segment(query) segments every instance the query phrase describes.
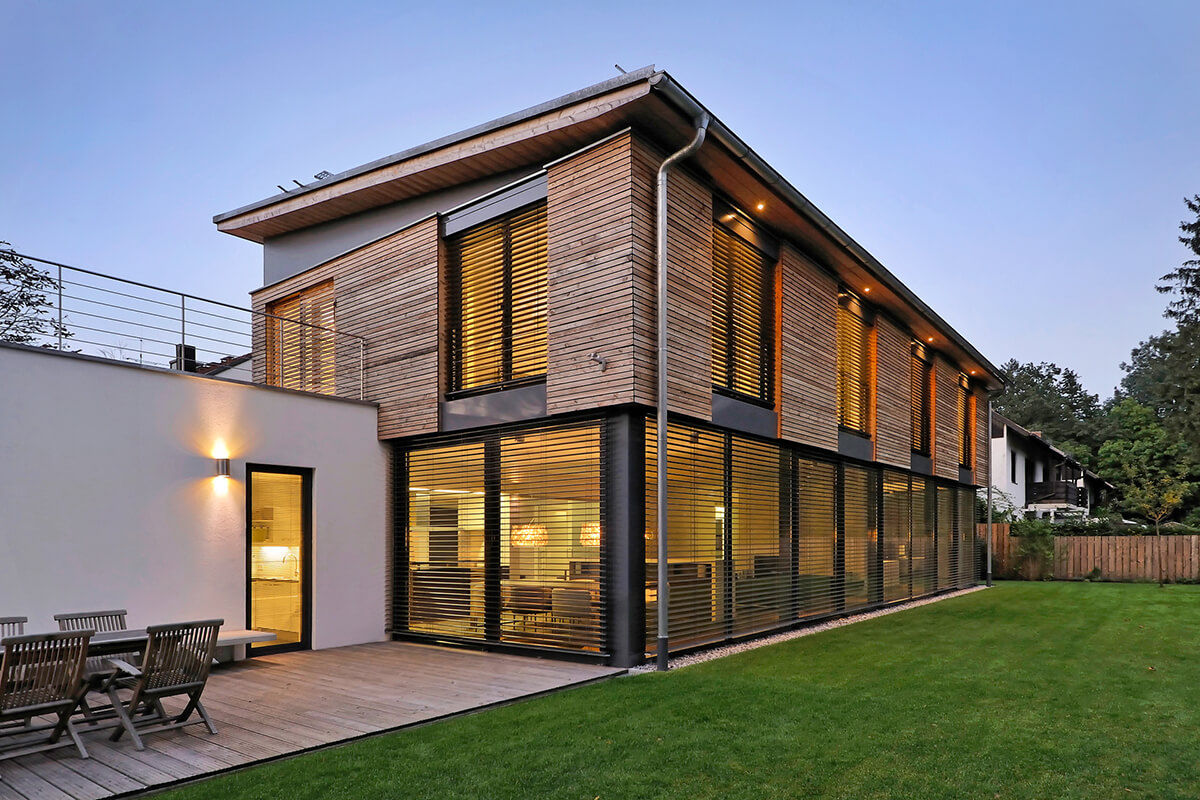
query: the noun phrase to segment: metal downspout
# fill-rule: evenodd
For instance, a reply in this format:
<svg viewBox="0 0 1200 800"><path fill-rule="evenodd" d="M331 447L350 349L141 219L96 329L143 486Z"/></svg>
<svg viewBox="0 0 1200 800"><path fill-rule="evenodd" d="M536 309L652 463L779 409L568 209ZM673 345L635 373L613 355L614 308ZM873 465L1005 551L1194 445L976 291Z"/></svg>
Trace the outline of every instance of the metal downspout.
<svg viewBox="0 0 1200 800"><path fill-rule="evenodd" d="M694 154L701 146L706 136L710 115L701 109L696 121L696 133L690 143L664 160L657 173L656 243L657 247L657 380L656 477L657 585L657 641L656 668L664 672L668 666L668 589L667 504L666 499L667 477L667 420L668 414L667 391L668 357L667 339L668 329L668 282L667 275L668 253L668 177L671 169L678 163Z"/></svg>
<svg viewBox="0 0 1200 800"><path fill-rule="evenodd" d="M990 588L993 584L992 573L993 539L993 493L991 445L992 439L992 399L989 394L988 401L988 424L987 438L989 450L988 454L987 487L987 517L986 566L986 585Z"/></svg>

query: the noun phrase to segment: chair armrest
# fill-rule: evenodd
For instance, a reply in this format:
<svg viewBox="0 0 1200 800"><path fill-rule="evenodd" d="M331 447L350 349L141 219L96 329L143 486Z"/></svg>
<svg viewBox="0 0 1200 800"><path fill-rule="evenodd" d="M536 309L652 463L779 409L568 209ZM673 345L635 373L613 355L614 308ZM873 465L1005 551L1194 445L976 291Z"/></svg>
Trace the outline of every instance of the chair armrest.
<svg viewBox="0 0 1200 800"><path fill-rule="evenodd" d="M142 674L140 670L127 662L118 658L104 659L104 664L120 673L124 673L127 677L141 677Z"/></svg>

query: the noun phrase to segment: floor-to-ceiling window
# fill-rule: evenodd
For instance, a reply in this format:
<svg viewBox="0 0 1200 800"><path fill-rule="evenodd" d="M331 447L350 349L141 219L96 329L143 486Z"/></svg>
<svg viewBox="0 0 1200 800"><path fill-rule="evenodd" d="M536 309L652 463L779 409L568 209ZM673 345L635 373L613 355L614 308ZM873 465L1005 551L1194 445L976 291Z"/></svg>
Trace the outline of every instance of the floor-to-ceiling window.
<svg viewBox="0 0 1200 800"><path fill-rule="evenodd" d="M879 474L877 470L848 465L844 468L843 497L844 559L844 609L852 609L866 605L873 600L876 589L875 564L878 533L878 486Z"/></svg>
<svg viewBox="0 0 1200 800"><path fill-rule="evenodd" d="M417 633L598 652L604 645L604 528L601 510L601 424L594 423L500 430L436 438L427 445L414 446L404 455L407 480L407 630Z"/></svg>
<svg viewBox="0 0 1200 800"><path fill-rule="evenodd" d="M311 469L247 464L247 560L248 628L276 634L274 642L251 647L256 653L309 647L310 642L311 526Z"/></svg>
<svg viewBox="0 0 1200 800"><path fill-rule="evenodd" d="M885 470L883 474L883 530L882 543L883 549L882 574L883 601L890 602L912 596L912 497L909 474L893 470Z"/></svg>

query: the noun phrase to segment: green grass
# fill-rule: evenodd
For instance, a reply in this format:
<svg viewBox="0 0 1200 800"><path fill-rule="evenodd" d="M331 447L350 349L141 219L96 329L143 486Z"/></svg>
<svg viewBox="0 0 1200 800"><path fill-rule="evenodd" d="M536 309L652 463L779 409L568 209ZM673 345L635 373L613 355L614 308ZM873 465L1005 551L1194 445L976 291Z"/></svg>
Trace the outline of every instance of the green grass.
<svg viewBox="0 0 1200 800"><path fill-rule="evenodd" d="M1196 798L1200 786L1200 587L1132 584L1006 583L996 588L669 673L625 678L219 777L170 793L171 798L533 798L956 798Z"/></svg>

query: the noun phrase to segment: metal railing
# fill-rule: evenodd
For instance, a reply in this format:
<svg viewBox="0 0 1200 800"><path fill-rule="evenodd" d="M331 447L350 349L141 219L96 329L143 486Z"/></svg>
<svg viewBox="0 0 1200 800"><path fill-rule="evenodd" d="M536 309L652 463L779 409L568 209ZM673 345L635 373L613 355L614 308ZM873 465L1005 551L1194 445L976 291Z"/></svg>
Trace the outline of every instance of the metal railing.
<svg viewBox="0 0 1200 800"><path fill-rule="evenodd" d="M29 263L38 274L0 271L0 311L11 319L0 319L0 339L136 364L364 400L366 339L302 319L287 318L6 250L3 254ZM13 326L14 315L21 315L20 326Z"/></svg>

